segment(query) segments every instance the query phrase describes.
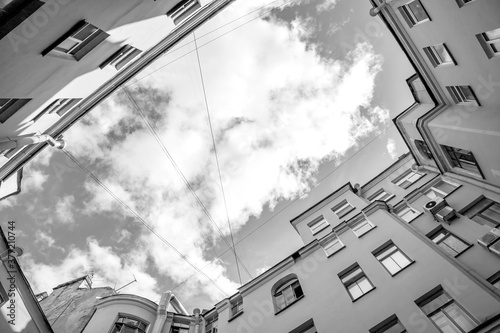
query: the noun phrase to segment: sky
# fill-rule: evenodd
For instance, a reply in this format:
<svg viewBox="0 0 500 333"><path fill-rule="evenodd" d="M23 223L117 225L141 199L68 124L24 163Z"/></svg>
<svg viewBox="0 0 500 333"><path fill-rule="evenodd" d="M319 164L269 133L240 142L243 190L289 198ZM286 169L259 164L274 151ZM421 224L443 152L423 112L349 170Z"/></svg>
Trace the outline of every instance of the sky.
<svg viewBox="0 0 500 333"><path fill-rule="evenodd" d="M92 272L95 286L120 287L137 280L119 292L141 295L157 302L164 290L172 290L189 311L196 307L209 309L217 302L235 293L238 287L272 266L304 245L288 221L347 182L364 184L408 150L391 120L414 102L405 80L415 72L380 18L369 17L369 0L236 1L105 100L64 134L67 149L142 220L136 218L62 152L47 148L25 167L22 194L0 201L1 224L5 228L9 220L16 221L18 243L27 252L18 259L35 292L50 291L58 284ZM234 241L241 264L236 265L234 254L230 247Z"/></svg>

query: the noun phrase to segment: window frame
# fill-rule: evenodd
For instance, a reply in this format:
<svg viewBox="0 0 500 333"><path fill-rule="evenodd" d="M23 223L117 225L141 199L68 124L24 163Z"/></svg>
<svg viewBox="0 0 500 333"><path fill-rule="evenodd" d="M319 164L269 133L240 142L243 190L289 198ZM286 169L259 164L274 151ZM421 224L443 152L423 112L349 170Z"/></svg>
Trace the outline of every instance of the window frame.
<svg viewBox="0 0 500 333"><path fill-rule="evenodd" d="M85 20L82 20L72 27L69 31L64 34L41 53L43 57L47 55L69 60L74 60L79 61L89 53L109 36L106 32L93 25ZM96 30L82 40L75 37L74 36L88 27L95 28ZM59 50L57 49L61 44L68 40L78 43L66 51Z"/></svg>
<svg viewBox="0 0 500 333"><path fill-rule="evenodd" d="M461 255L474 245L466 241L452 232L442 226L439 226L427 234L427 236L434 244L440 248L446 253L456 258ZM447 243L444 243L447 247L457 253L454 254L446 250L447 249L439 245L451 237L461 242L465 247L460 251L454 248ZM440 239L436 240L439 235L444 235Z"/></svg>
<svg viewBox="0 0 500 333"><path fill-rule="evenodd" d="M431 200L435 200L437 196L438 197L445 199L447 197L460 188L461 186L460 184L456 184L449 181L447 181L441 178L438 178L438 180L431 183L433 184L422 189L421 193L426 196ZM447 193L440 189L436 187L436 186L441 183L445 183L454 187L451 191ZM430 192L434 192L442 195L436 195L436 197L431 198L428 194Z"/></svg>
<svg viewBox="0 0 500 333"><path fill-rule="evenodd" d="M218 331L218 313L215 313L215 314L208 316L207 317L205 320L205 332L208 333L217 333Z"/></svg>
<svg viewBox="0 0 500 333"><path fill-rule="evenodd" d="M124 67L139 55L142 51L128 44L126 44L114 53L103 62L98 68L103 69L109 65L114 67L118 71Z"/></svg>
<svg viewBox="0 0 500 333"><path fill-rule="evenodd" d="M355 208L355 207L351 205L347 199L345 199L330 209L333 211L333 212L339 219L347 215L352 212Z"/></svg>
<svg viewBox="0 0 500 333"><path fill-rule="evenodd" d="M1 124L5 123L13 116L23 107L32 100L29 98L23 98L19 99L13 98L2 98L2 100L8 100L0 106L0 122Z"/></svg>
<svg viewBox="0 0 500 333"><path fill-rule="evenodd" d="M243 307L243 297L241 296L239 296L234 299L230 301L230 317L228 321L230 321L234 319L242 314L244 310ZM236 308L236 312L235 310Z"/></svg>
<svg viewBox="0 0 500 333"><path fill-rule="evenodd" d="M476 0L456 0L457 4L460 8L469 4L475 1Z"/></svg>
<svg viewBox="0 0 500 333"><path fill-rule="evenodd" d="M498 51L495 51L494 46L493 45L498 43L500 45L500 38L497 38L490 40L487 34L497 30L498 29L500 29L500 27L495 29L483 32L484 33L476 34L476 37L483 50L488 58L489 59L495 58L496 57L500 57L500 46Z"/></svg>
<svg viewBox="0 0 500 333"><path fill-rule="evenodd" d="M460 105L468 105L481 106L478 99L471 86L465 85L461 85L459 86L446 86L446 88L452 99L455 104ZM468 94L463 90L468 89L470 94L473 98L474 99L468 99L467 96Z"/></svg>
<svg viewBox="0 0 500 333"><path fill-rule="evenodd" d="M353 303L354 302L360 299L372 291L376 288L363 270L358 263L354 263L354 264L350 266L338 274L338 276L346 291ZM372 288L365 292L362 290L358 283L361 279L365 279ZM351 293L349 287L355 284L363 294L355 298ZM351 277L355 273L355 275Z"/></svg>
<svg viewBox="0 0 500 333"><path fill-rule="evenodd" d="M340 239L336 233L331 234L333 235L329 235L320 241L320 243L327 257L329 257L333 255L341 250L346 247L345 245ZM328 249L335 247L336 245L340 245L340 247L336 248L333 252L329 252Z"/></svg>
<svg viewBox="0 0 500 333"><path fill-rule="evenodd" d="M390 201L391 199L395 197L395 195L390 192L389 192L383 188L381 188L367 198L371 202L378 200L386 202ZM379 198L378 197L383 193L387 194L387 198L383 200Z"/></svg>
<svg viewBox="0 0 500 333"><path fill-rule="evenodd" d="M486 280L496 288L500 290L500 269Z"/></svg>
<svg viewBox="0 0 500 333"><path fill-rule="evenodd" d="M423 49L424 52L427 56L434 68L441 67L449 66L453 66L457 65L457 64L453 56L444 42L439 44L437 44L425 47ZM446 61L442 59L439 53L436 48L438 46L443 48L451 60L450 61Z"/></svg>
<svg viewBox="0 0 500 333"><path fill-rule="evenodd" d="M383 333L387 332L388 329L390 329L399 324L402 328L403 330L399 333L407 333L406 329L399 320L397 316L394 314L384 320L370 329L369 328L369 333Z"/></svg>
<svg viewBox="0 0 500 333"><path fill-rule="evenodd" d="M397 216L406 222L409 223L413 222L416 219L424 213L422 212L420 212L407 203L404 203L406 204L400 206L395 212ZM408 220L407 220L400 214L407 209L413 211L415 214L412 219Z"/></svg>
<svg viewBox="0 0 500 333"><path fill-rule="evenodd" d="M415 301L415 303L425 315L440 332L441 330L435 321L431 317L440 312L460 331L463 333L469 332L464 330L461 326L457 324L449 314L444 310L448 307L453 304L455 304L475 325L476 328L479 324L477 319L465 309L443 289L441 284ZM445 299L448 298L443 304L439 305L434 309L427 311L424 307L440 297L444 296Z"/></svg>
<svg viewBox="0 0 500 333"><path fill-rule="evenodd" d="M330 224L322 215L309 222L307 225L309 228L313 236L316 235L324 230L330 226ZM316 225L319 225L319 227L315 228Z"/></svg>
<svg viewBox="0 0 500 333"><path fill-rule="evenodd" d="M428 13L425 8L422 4L420 0L412 0L398 7L398 9L401 15L408 25L410 29L420 24L431 21L431 19ZM418 3L421 7L426 16L426 18L420 21L418 19L415 14L412 10L410 6L411 3Z"/></svg>
<svg viewBox="0 0 500 333"><path fill-rule="evenodd" d="M376 225L375 225L368 220L363 214L362 217L358 218L350 223L349 222L349 226L350 228L357 237L360 238L366 234L374 229L375 229ZM358 234L357 231L358 230L362 228L354 228L356 227L363 223L363 225L367 224L371 227L363 232Z"/></svg>
<svg viewBox="0 0 500 333"><path fill-rule="evenodd" d="M500 212L500 202L493 200L481 195L458 213L465 216L479 225L488 228L486 229L500 228L500 222L493 219L487 215L482 214L489 209L494 206L498 206ZM487 223L482 223L473 218L479 216L482 220L486 220ZM483 206L479 208L476 207L479 205Z"/></svg>
<svg viewBox="0 0 500 333"><path fill-rule="evenodd" d="M146 333L151 323L146 320L134 315L126 313L121 313L120 311L117 316L113 323L112 327L110 328L109 333L119 333L121 330L123 326L132 327L136 329L136 333ZM139 328L141 327L134 326L130 326L125 323L119 323L120 319L123 319L121 318L137 321L145 325L144 329ZM117 324L122 324L122 327L120 327L120 331L115 331Z"/></svg>
<svg viewBox="0 0 500 333"><path fill-rule="evenodd" d="M170 328L169 333L189 333L189 331L190 325L187 323L177 322L173 322Z"/></svg>
<svg viewBox="0 0 500 333"><path fill-rule="evenodd" d="M317 333L313 319L311 318L288 333L313 333L312 328L314 331L314 333Z"/></svg>
<svg viewBox="0 0 500 333"><path fill-rule="evenodd" d="M413 264L415 261L408 257L391 239L385 243L378 248L371 253L392 277L393 277ZM391 272L389 268L384 264L384 261L389 258L393 259L391 260L400 268L395 273ZM391 256L398 253L404 257L408 262L405 266L401 267L399 263Z"/></svg>
<svg viewBox="0 0 500 333"><path fill-rule="evenodd" d="M407 189L413 185L425 176L427 174L416 171L414 171L410 168L397 177L393 180L392 179L392 183L404 189ZM418 178L413 181L409 179L413 177L414 176L418 176ZM405 181L406 182L410 183L405 185Z"/></svg>
<svg viewBox="0 0 500 333"><path fill-rule="evenodd" d="M302 287L298 278L295 274L291 274L280 280L273 286L272 290L273 306L274 304L275 315L280 313L304 297L304 293ZM294 298L288 301L284 293L286 291L290 291ZM283 297L283 306L280 306L278 299L279 295ZM297 296L297 290L300 290L300 294Z"/></svg>
<svg viewBox="0 0 500 333"><path fill-rule="evenodd" d="M54 100L35 116L31 121L36 123L40 118L46 114L51 114L55 113L61 117L63 116L75 106L83 99L80 98L60 98Z"/></svg>
<svg viewBox="0 0 500 333"><path fill-rule="evenodd" d="M167 16L172 19L175 25L179 24L182 21L196 12L202 6L198 0L182 0L166 13L166 17Z"/></svg>
<svg viewBox="0 0 500 333"><path fill-rule="evenodd" d="M482 179L485 179L481 169L477 161L472 152L464 149L449 146L445 145L440 145L451 166L454 168L458 168L464 171ZM477 172L471 170L466 168L461 164L470 165L476 168ZM467 156L472 160L465 159L464 160L463 156Z"/></svg>

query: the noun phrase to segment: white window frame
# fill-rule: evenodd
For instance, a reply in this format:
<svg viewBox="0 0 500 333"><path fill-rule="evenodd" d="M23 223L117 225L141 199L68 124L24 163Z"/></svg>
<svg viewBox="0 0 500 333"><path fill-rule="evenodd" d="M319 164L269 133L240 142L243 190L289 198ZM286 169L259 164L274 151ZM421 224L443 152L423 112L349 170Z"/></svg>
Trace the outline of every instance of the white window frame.
<svg viewBox="0 0 500 333"><path fill-rule="evenodd" d="M358 238L364 235L375 228L375 225L370 222L367 218L363 217L349 224L351 229ZM361 232L358 231L361 230L368 225L370 229L366 229Z"/></svg>
<svg viewBox="0 0 500 333"><path fill-rule="evenodd" d="M345 247L345 246L338 236L336 234L332 234L321 241L321 245L327 256L328 257L329 257L336 253Z"/></svg>
<svg viewBox="0 0 500 333"><path fill-rule="evenodd" d="M319 233L330 226L330 225L326 219L322 216L320 216L307 224L312 234L315 235Z"/></svg>
<svg viewBox="0 0 500 333"><path fill-rule="evenodd" d="M182 21L186 18L190 16L202 6L198 0L182 0L169 11L165 14L172 19L175 25L176 25Z"/></svg>
<svg viewBox="0 0 500 333"><path fill-rule="evenodd" d="M333 207L332 210L337 216L339 218L341 218L347 215L355 209L355 207L354 207L345 199L340 203Z"/></svg>
<svg viewBox="0 0 500 333"><path fill-rule="evenodd" d="M489 34L500 34L500 27L495 29L478 34L476 36L477 39L489 59L500 56L500 36L499 37L491 39L488 35Z"/></svg>
<svg viewBox="0 0 500 333"><path fill-rule="evenodd" d="M422 215L422 212L420 212L415 209L408 204L407 204L402 207L398 209L396 214L402 219L406 222L409 223L411 222L421 215ZM405 216L409 216L411 218L405 218Z"/></svg>
<svg viewBox="0 0 500 333"><path fill-rule="evenodd" d="M230 310L231 318L233 318L237 316L243 312L243 298L241 297L239 297L230 302L230 306L231 304Z"/></svg>
<svg viewBox="0 0 500 333"><path fill-rule="evenodd" d="M453 101L457 104L471 105L480 106L480 104L474 92L470 86L446 86L446 88L451 97ZM468 98L467 95L472 95L472 99ZM468 92L465 91L468 90Z"/></svg>
<svg viewBox="0 0 500 333"><path fill-rule="evenodd" d="M466 241L461 238L457 236L447 229L443 227L439 227L431 232L428 237L438 246L444 250L447 253L453 256L453 257L457 257L469 249L472 245ZM459 251L459 249L455 248L450 244L456 243L457 240L465 247ZM451 238L455 240L453 243L447 242L447 240Z"/></svg>
<svg viewBox="0 0 500 333"><path fill-rule="evenodd" d="M433 66L433 67L448 66L452 66L456 65L456 63L452 55L447 46L443 43L439 44L433 45L432 46L424 47L423 49ZM445 59L443 59L437 49L438 48L442 48L449 58L449 60Z"/></svg>
<svg viewBox="0 0 500 333"><path fill-rule="evenodd" d="M391 241L390 241L371 253L375 256L375 257L387 271L392 277L397 274L412 264L414 261L410 258L397 246ZM399 269L391 271L392 266L387 263L394 263Z"/></svg>
<svg viewBox="0 0 500 333"><path fill-rule="evenodd" d="M218 314L217 314L209 316L206 320L205 331L207 333L217 333L218 331Z"/></svg>
<svg viewBox="0 0 500 333"><path fill-rule="evenodd" d="M404 189L407 189L423 177L426 175L423 173L414 171L410 169L408 169L402 174L394 179L392 182L393 183Z"/></svg>
<svg viewBox="0 0 500 333"><path fill-rule="evenodd" d="M343 272L338 275L340 279L352 301L356 301L374 289L376 288L359 265L357 263ZM357 296L353 294L351 290L356 288L362 293ZM365 286L365 282L368 282L370 288L366 289Z"/></svg>
<svg viewBox="0 0 500 333"><path fill-rule="evenodd" d="M411 29L415 26L431 20L427 12L422 4L420 0L412 0L414 1L409 1L405 4L399 7L398 8L401 14ZM424 19L419 21L418 19L412 10L410 6L413 3L419 3L425 13L427 17Z"/></svg>
<svg viewBox="0 0 500 333"><path fill-rule="evenodd" d="M297 301L304 297L304 293L302 287L298 278L292 278L279 286L274 293L273 296L275 302L277 313L285 309ZM281 308L278 302L278 297L283 297L283 305ZM288 299L285 297L285 293L292 295L292 299Z"/></svg>
<svg viewBox="0 0 500 333"><path fill-rule="evenodd" d="M112 328L111 328L110 332L115 333L113 332L119 333L121 332L124 326L135 329L135 333L146 333L149 327L150 323L136 316L123 313L119 313L117 318L113 324ZM127 319L139 322L139 324L137 325L131 325L126 323L125 320ZM122 325L119 331L115 331L117 325ZM122 320L121 322L119 321Z"/></svg>
<svg viewBox="0 0 500 333"><path fill-rule="evenodd" d="M440 197L444 199L445 198L456 190L462 186L453 182L440 178L438 180L432 183L433 184L425 189L424 189L422 193L432 200L436 199L436 197ZM450 192L446 192L438 188L439 185L445 183L453 187L454 187ZM430 195L433 191L435 195L435 196Z"/></svg>
<svg viewBox="0 0 500 333"><path fill-rule="evenodd" d="M140 54L142 51L128 44L125 45L107 59L99 66L102 70L108 66L112 66L118 71L124 67Z"/></svg>
<svg viewBox="0 0 500 333"><path fill-rule="evenodd" d="M398 333L407 333L407 331L400 321L396 315L392 315L374 327L369 330L369 333L387 333L385 332L397 333L394 329L397 325L399 329Z"/></svg>
<svg viewBox="0 0 500 333"><path fill-rule="evenodd" d="M395 195L387 191L383 188L381 188L373 194L367 199L371 202L372 202L376 200L380 200L386 202L392 199Z"/></svg>

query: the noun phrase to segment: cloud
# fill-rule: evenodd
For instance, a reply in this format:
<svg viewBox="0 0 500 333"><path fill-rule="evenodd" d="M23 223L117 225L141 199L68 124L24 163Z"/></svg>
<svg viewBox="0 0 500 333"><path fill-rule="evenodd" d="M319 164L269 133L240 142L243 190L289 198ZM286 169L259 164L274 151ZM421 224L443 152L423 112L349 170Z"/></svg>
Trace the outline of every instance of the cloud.
<svg viewBox="0 0 500 333"><path fill-rule="evenodd" d="M56 217L56 221L65 224L70 224L75 222L73 210L74 203L75 199L73 195L67 195L57 201L54 212Z"/></svg>
<svg viewBox="0 0 500 333"><path fill-rule="evenodd" d="M386 147L389 154L392 159L396 159L398 156L398 154L396 150L396 144L394 139L390 138L389 138L387 142L387 146Z"/></svg>
<svg viewBox="0 0 500 333"><path fill-rule="evenodd" d="M281 201L292 199L305 193L313 184L320 163L338 158L362 139L376 131L388 121L388 111L372 104L375 77L381 68L382 60L367 43L360 43L343 61L325 60L312 49L305 48L300 36L307 31L296 25L293 29L264 20L259 20L236 34L229 34L200 50L200 54L210 113L231 223L235 233L253 216L258 217L266 206L272 208ZM124 91L119 90L66 133L67 142L78 142L68 148L74 155L86 162L103 183L136 212L190 262L200 268L228 294L236 290L237 284L228 277L226 267L230 262L219 259L211 263L213 244L221 241L221 236L190 193L167 157L144 125L135 108ZM129 87L130 92L139 107L153 124L173 159L224 235L228 236L229 232L200 80L195 54L191 54ZM197 272L163 241L144 228L144 233L135 236L143 246L141 260L151 259L155 270L178 285ZM113 281L110 271L123 269L124 265L113 250L92 240L88 243L90 254L74 248L65 260L54 268L62 270L67 277L82 271L83 266L99 266L109 282ZM84 187L87 198L83 204L85 213L91 217L106 214L118 218L129 213L90 178ZM186 298L202 294L215 301L224 296L205 276L198 274L180 287L179 292ZM166 54L150 71L173 60ZM60 206L62 211L75 202L66 196ZM106 265L95 262L94 256L99 253L109 261ZM132 259L133 267L142 268L139 259ZM32 263L47 273L50 267ZM134 258L137 250L123 255ZM117 239L127 239L128 234L123 234Z"/></svg>
<svg viewBox="0 0 500 333"><path fill-rule="evenodd" d="M63 247L55 245L55 239L45 232L43 231L38 231L35 235L35 243L38 243L41 247L49 249L55 249L59 250L63 252L67 252L66 251Z"/></svg>

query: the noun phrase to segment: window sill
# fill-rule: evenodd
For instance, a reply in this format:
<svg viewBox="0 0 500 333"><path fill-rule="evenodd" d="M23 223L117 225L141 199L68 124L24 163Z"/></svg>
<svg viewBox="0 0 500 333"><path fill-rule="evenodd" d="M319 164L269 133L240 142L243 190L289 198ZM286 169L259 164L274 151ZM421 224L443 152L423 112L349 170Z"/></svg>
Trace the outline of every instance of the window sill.
<svg viewBox="0 0 500 333"><path fill-rule="evenodd" d="M327 254L327 258L329 258L339 252L345 248L347 247L344 245L343 246L334 252L329 254Z"/></svg>
<svg viewBox="0 0 500 333"><path fill-rule="evenodd" d="M404 221L409 224L410 224L424 214L425 213L421 212L417 215L411 220L407 222L404 220L402 221Z"/></svg>
<svg viewBox="0 0 500 333"><path fill-rule="evenodd" d="M243 314L244 311L243 310L239 312L231 317L228 321L229 322L230 322L238 317Z"/></svg>
<svg viewBox="0 0 500 333"><path fill-rule="evenodd" d="M322 228L313 233L312 231L312 234L314 236L318 234L323 231L331 225L329 224L327 225L326 225Z"/></svg>
<svg viewBox="0 0 500 333"><path fill-rule="evenodd" d="M468 244L470 245L461 252L455 255L454 258L458 258L460 256L472 247L474 244Z"/></svg>
<svg viewBox="0 0 500 333"><path fill-rule="evenodd" d="M353 303L359 300L365 296L370 293L374 290L376 289L375 285L373 288L364 294L359 297L355 299L352 299L352 296L351 298ZM350 297L350 294L349 295Z"/></svg>
<svg viewBox="0 0 500 333"><path fill-rule="evenodd" d="M413 265L416 261L412 260L409 264L397 272L393 274L390 275L393 277L394 277L400 273L401 272L405 270L409 267Z"/></svg>
<svg viewBox="0 0 500 333"><path fill-rule="evenodd" d="M377 227L375 224L372 228L363 233L359 235L356 234L357 237L360 238L361 238L368 233Z"/></svg>
<svg viewBox="0 0 500 333"><path fill-rule="evenodd" d="M279 310L280 311L275 312L275 315L277 315L290 307L294 304L296 303L303 298L304 298L304 295L301 296L293 301L293 302L289 304L284 308Z"/></svg>

